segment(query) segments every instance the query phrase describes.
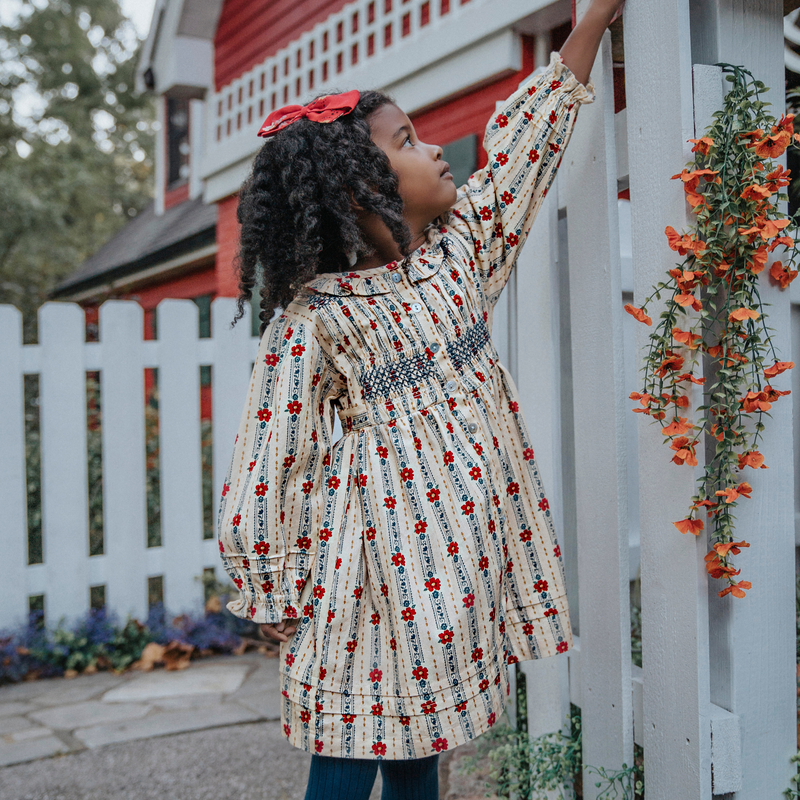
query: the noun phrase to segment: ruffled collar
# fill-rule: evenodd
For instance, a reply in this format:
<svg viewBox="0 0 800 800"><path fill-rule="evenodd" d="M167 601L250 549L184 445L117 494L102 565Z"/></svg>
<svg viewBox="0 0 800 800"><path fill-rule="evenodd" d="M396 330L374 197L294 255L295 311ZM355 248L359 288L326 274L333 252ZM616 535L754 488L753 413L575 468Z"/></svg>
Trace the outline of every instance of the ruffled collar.
<svg viewBox="0 0 800 800"><path fill-rule="evenodd" d="M388 264L363 270L342 273L336 272L320 273L312 280L303 285L312 291L323 294L339 296L353 295L366 296L391 292L396 285L393 275L399 273L414 284L437 273L448 251L449 242L445 234L446 228L439 228L428 241L401 262L392 262Z"/></svg>

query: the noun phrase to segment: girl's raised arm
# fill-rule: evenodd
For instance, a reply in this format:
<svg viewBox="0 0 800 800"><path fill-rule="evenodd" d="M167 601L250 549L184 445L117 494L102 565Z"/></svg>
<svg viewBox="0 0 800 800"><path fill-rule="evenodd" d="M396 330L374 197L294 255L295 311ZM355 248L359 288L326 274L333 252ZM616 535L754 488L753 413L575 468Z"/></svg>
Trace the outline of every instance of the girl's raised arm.
<svg viewBox="0 0 800 800"><path fill-rule="evenodd" d="M587 82L604 31L621 10L624 0L594 0L558 53L552 51L549 64L543 72L524 81L487 125L484 142L488 157L487 166L474 174L460 191L453 212L452 226L473 241L476 267L487 299L493 306L507 282L518 254L559 167L574 126L580 105L594 101L594 86Z"/></svg>
<svg viewBox="0 0 800 800"><path fill-rule="evenodd" d="M523 81L515 94L508 99L487 125L484 142L488 157L487 166L473 174L459 191L450 222L452 227L473 243L476 269L485 297L493 306L507 282L518 254L553 180L572 132L580 105L594 101L594 86L581 84L563 62L559 53L554 51L544 71Z"/></svg>
<svg viewBox="0 0 800 800"><path fill-rule="evenodd" d="M319 523L325 495L324 474L330 461L333 427L332 400L344 390L341 377L332 367L314 334L302 321L283 316L269 324L261 340L218 514L219 547L223 565L239 590L239 597L227 604L232 614L261 623L277 623L301 615L300 597L318 544Z"/></svg>

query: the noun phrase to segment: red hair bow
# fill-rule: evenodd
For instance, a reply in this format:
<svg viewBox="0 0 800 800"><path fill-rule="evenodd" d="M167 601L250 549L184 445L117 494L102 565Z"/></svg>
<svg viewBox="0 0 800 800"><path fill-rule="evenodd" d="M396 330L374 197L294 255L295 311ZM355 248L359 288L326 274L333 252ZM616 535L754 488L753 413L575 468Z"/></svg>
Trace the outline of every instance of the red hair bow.
<svg viewBox="0 0 800 800"><path fill-rule="evenodd" d="M292 105L283 107L272 112L266 119L257 135L262 138L272 136L299 119L304 118L317 122L327 123L353 111L360 98L360 93L357 89L340 94L329 95L318 98L306 106Z"/></svg>

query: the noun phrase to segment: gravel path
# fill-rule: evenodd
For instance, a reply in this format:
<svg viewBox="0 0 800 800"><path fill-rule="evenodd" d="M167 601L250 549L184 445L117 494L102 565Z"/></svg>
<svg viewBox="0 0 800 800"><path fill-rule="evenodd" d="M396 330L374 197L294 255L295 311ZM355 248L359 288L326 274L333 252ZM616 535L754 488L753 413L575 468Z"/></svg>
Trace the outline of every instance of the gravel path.
<svg viewBox="0 0 800 800"><path fill-rule="evenodd" d="M0 799L5 800L238 800L243 797L259 800L303 800L310 756L288 744L279 733L279 721L237 725L117 744L8 767L0 770ZM373 798L379 798L378 785Z"/></svg>

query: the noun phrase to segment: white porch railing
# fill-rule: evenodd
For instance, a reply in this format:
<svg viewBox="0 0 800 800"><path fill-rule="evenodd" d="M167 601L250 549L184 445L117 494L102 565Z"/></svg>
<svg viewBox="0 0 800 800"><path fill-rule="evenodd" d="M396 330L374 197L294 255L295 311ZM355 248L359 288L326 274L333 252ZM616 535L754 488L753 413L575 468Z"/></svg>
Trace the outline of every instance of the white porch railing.
<svg viewBox="0 0 800 800"><path fill-rule="evenodd" d="M288 45L208 96L206 144L202 172L206 180L206 199L217 200L236 191L247 173L247 161L264 142L255 135L267 114L286 104L303 103L318 93L337 90L376 88L390 91L408 114L481 82L521 68L520 38L512 27L527 19L526 30L538 30L532 15L545 8L557 6L559 21L568 5L562 0L502 0L354 0L297 38Z"/></svg>

